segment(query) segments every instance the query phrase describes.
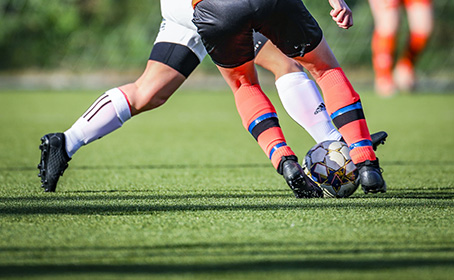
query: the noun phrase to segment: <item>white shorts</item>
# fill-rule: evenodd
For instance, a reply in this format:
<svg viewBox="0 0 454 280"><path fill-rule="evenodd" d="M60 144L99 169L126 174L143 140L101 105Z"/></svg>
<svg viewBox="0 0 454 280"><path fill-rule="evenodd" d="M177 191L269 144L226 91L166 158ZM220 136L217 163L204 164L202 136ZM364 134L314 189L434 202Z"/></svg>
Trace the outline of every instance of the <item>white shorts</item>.
<svg viewBox="0 0 454 280"><path fill-rule="evenodd" d="M192 22L193 14L193 9L189 0L160 0L161 10L161 14L163 18L159 32L154 43L165 42L179 44L187 47L202 61L207 54L207 53L195 26Z"/></svg>

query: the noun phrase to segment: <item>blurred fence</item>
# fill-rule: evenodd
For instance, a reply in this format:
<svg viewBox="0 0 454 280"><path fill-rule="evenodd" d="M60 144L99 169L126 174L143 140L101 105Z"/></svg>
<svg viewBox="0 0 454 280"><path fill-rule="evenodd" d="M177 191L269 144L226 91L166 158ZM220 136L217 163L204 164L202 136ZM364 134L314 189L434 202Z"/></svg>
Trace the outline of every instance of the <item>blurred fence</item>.
<svg viewBox="0 0 454 280"><path fill-rule="evenodd" d="M47 71L68 71L74 73L79 73L110 70L124 72L142 70L148 57L161 20L158 0L0 0L0 73L7 74L33 70L38 72ZM329 43L344 68L363 73L372 73L370 44L373 27L372 17L367 0L347 0L354 13L355 26L347 31L339 29L329 16L330 7L327 0L304 0L305 4L317 19L322 27ZM417 70L419 75L433 86L451 88L454 75L454 33L451 28L454 24L454 0L434 0L435 28L426 51L421 57ZM200 69L210 73L214 66L209 59L205 59ZM399 47L405 43L406 36L399 40ZM406 23L402 25L403 32L407 28Z"/></svg>

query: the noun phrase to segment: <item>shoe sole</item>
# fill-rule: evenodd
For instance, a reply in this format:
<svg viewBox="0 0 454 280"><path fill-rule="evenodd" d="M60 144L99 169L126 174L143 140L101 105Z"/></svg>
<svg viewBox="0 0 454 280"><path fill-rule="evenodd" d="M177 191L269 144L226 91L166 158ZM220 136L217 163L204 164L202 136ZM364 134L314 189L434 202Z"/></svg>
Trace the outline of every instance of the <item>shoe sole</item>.
<svg viewBox="0 0 454 280"><path fill-rule="evenodd" d="M45 193L46 192L53 192L56 190L52 190L47 187L48 182L46 178L46 172L47 168L46 161L49 155L50 144L49 139L47 136L43 136L40 140L41 140L41 144L40 144L39 148L41 151L41 158L40 162L37 167L40 171L38 175L41 179L41 183L42 183L41 187L44 188Z"/></svg>
<svg viewBox="0 0 454 280"><path fill-rule="evenodd" d="M46 135L40 139L41 141L39 148L41 151L41 157L40 162L37 167L39 170L38 178L40 176L42 185L40 186L45 189L43 190L46 192L55 192L56 186L52 187L48 185L49 183L47 179L46 180L47 173L46 171L48 167L46 163L48 160L50 148L50 141L49 137ZM58 176L62 176L65 170L62 170Z"/></svg>
<svg viewBox="0 0 454 280"><path fill-rule="evenodd" d="M319 198L323 197L323 192L321 189L319 194L316 190L301 190L295 191L292 187L292 190L294 190L295 196L298 198ZM304 176L300 176L296 178L292 180L291 179L288 183L292 185L292 186L299 185L305 185L307 184L305 180Z"/></svg>
<svg viewBox="0 0 454 280"><path fill-rule="evenodd" d="M383 187L379 189L367 190L363 188L363 192L366 194L371 193L373 194L378 193L385 193L387 190L387 186L385 181Z"/></svg>
<svg viewBox="0 0 454 280"><path fill-rule="evenodd" d="M38 178L40 176L42 185L40 186L43 188L45 188L45 184L47 184L47 181L45 180L46 170L45 158L48 156L49 143L49 139L45 136L44 136L39 140L41 140L41 144L40 144L39 148L41 151L41 157L40 162L37 167L39 170Z"/></svg>

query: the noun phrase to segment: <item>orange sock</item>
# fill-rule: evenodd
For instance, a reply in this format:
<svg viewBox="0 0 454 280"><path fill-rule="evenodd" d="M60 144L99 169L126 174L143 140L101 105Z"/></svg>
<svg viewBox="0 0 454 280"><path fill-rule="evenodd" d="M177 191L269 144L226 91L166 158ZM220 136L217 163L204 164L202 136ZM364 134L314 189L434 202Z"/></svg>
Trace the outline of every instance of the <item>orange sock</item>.
<svg viewBox="0 0 454 280"><path fill-rule="evenodd" d="M242 120L243 125L252 135L258 142L259 145L265 153L270 159L274 166L277 170L282 156L286 156L295 155L289 146L287 146L285 138L279 124L276 112L274 107L270 101L261 89L259 85L243 85L234 93L237 109Z"/></svg>
<svg viewBox="0 0 454 280"><path fill-rule="evenodd" d="M427 43L428 39L428 35L426 34L418 34L413 32L410 35L409 41L402 56L401 61L407 63L412 64L410 65L412 68L418 56L424 49Z"/></svg>
<svg viewBox="0 0 454 280"><path fill-rule="evenodd" d="M408 6L412 5L416 3L423 4L431 6L432 4L432 0L404 0L404 5L405 5L407 9L408 7Z"/></svg>
<svg viewBox="0 0 454 280"><path fill-rule="evenodd" d="M392 35L387 36L379 33L375 31L372 38L372 61L374 70L377 77L392 78L392 70L394 57L395 45L395 37Z"/></svg>
<svg viewBox="0 0 454 280"><path fill-rule="evenodd" d="M335 68L325 72L317 81L324 95L327 109L334 123L350 148L350 155L354 163L358 163L367 160L375 160L376 158L373 149L370 135L364 115L359 95L354 89L341 68Z"/></svg>

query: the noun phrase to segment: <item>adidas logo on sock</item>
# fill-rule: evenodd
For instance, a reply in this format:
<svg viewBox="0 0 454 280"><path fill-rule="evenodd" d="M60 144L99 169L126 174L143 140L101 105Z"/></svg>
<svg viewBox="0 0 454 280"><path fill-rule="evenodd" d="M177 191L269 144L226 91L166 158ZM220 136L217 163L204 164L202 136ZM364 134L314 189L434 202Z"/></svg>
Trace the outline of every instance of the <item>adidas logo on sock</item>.
<svg viewBox="0 0 454 280"><path fill-rule="evenodd" d="M324 103L321 103L317 108L314 113L314 115L315 115L323 111L326 111L326 107Z"/></svg>

